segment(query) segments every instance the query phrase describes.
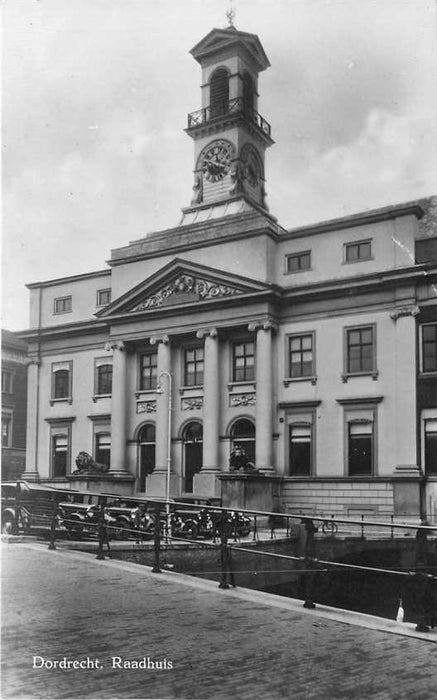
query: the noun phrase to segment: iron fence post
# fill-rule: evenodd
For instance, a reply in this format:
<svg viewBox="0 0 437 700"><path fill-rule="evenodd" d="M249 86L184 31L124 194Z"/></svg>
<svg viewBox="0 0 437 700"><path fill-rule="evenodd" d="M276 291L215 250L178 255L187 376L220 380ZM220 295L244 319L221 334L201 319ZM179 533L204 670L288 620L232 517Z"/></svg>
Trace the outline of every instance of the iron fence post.
<svg viewBox="0 0 437 700"><path fill-rule="evenodd" d="M56 526L57 508L57 504L55 494L52 497L52 513L50 529L50 541L48 547L49 550L55 550L56 548L55 539L56 541Z"/></svg>
<svg viewBox="0 0 437 700"><path fill-rule="evenodd" d="M317 530L311 518L305 518L303 521L306 531L305 554L304 558L305 574L305 598L304 607L308 609L312 609L316 608L313 598L314 578L315 574L314 570L309 568L309 567L313 566L313 562L315 551L315 546L314 535Z"/></svg>
<svg viewBox="0 0 437 700"><path fill-rule="evenodd" d="M234 573L233 572L230 548L228 544L228 531L230 528L232 534L232 523L229 523L227 511L223 511L222 517L220 523L220 548L221 570L221 580L219 584L219 588L224 589L228 589L229 585L227 582L228 575L231 586L235 587Z"/></svg>
<svg viewBox="0 0 437 700"><path fill-rule="evenodd" d="M152 569L152 573L161 573L160 562L160 536L161 526L160 513L161 511L160 504L156 504L155 515L156 519L154 533L154 565Z"/></svg>
<svg viewBox="0 0 437 700"><path fill-rule="evenodd" d="M98 546L96 560L105 560L104 549L104 544L106 543L108 551L109 558L111 558L110 548L105 517L104 507L101 504L98 508L99 515L97 528L98 540Z"/></svg>

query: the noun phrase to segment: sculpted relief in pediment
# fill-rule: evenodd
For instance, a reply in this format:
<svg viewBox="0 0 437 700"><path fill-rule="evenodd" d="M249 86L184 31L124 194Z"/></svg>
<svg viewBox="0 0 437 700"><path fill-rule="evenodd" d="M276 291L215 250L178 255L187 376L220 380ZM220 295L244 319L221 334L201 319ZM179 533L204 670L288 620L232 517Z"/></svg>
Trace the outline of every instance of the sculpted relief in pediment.
<svg viewBox="0 0 437 700"><path fill-rule="evenodd" d="M183 274L181 274L154 294L144 299L131 310L131 312L152 309L174 304L189 303L198 300L198 301L209 300L220 297L225 297L242 294L242 290L217 282L213 282L205 279Z"/></svg>

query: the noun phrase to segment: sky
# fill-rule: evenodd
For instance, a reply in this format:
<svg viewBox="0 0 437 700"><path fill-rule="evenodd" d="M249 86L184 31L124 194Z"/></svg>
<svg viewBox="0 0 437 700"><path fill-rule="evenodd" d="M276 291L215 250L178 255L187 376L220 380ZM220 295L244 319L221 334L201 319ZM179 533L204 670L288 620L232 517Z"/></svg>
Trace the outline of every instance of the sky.
<svg viewBox="0 0 437 700"><path fill-rule="evenodd" d="M12 331L28 327L28 291L24 284L104 269L111 250L152 232L176 226L192 195L194 142L184 133L188 113L200 108L200 68L188 51L214 27L225 28L229 0L5 0L3 7L3 190L2 251L3 273L2 325ZM266 173L269 210L286 229L437 193L437 12L435 0L233 0L236 29L258 34L272 66L260 75L258 110L271 125L275 145L267 151Z"/></svg>

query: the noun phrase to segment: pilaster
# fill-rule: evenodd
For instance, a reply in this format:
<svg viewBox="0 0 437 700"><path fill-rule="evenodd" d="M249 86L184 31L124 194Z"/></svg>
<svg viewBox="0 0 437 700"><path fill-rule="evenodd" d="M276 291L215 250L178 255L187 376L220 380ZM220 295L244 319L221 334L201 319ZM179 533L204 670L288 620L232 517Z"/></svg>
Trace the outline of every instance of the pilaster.
<svg viewBox="0 0 437 700"><path fill-rule="evenodd" d="M39 395L39 369L41 362L39 356L28 360L27 377L28 384L27 403L26 453L25 470L23 474L23 478L28 481L34 481L39 480L39 473L37 468L38 452L38 439Z"/></svg>
<svg viewBox="0 0 437 700"><path fill-rule="evenodd" d="M127 470L125 466L126 454L126 410L127 406L126 391L127 361L125 344L121 341L106 343L105 348L108 351L113 350L113 373L112 388L111 411L111 463L109 474L114 475L118 473L125 474Z"/></svg>
<svg viewBox="0 0 437 700"><path fill-rule="evenodd" d="M276 326L270 321L249 324L249 331L256 331L256 405L255 409L256 423L256 455L255 462L257 468L268 472L273 471L272 461L273 417L273 385L272 362L272 335Z"/></svg>
<svg viewBox="0 0 437 700"><path fill-rule="evenodd" d="M202 469L196 476L196 489L201 493L213 492L215 487L215 476L219 471L219 419L220 415L219 368L219 342L217 330L213 328L206 330L199 330L196 334L198 338L204 338L204 382L203 405L203 462Z"/></svg>

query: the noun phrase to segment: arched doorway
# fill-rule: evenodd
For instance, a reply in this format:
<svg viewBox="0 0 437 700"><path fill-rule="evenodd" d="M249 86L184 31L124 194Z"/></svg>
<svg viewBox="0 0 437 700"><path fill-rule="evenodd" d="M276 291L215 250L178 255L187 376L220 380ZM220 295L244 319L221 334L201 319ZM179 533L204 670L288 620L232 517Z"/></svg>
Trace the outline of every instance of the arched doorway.
<svg viewBox="0 0 437 700"><path fill-rule="evenodd" d="M138 438L138 465L139 489L142 493L146 491L146 484L147 476L151 474L155 468L156 440L156 432L154 424L146 424L139 429Z"/></svg>
<svg viewBox="0 0 437 700"><path fill-rule="evenodd" d="M183 491L186 493L193 493L194 479L194 475L199 472L202 467L203 439L203 428L200 422L190 422L185 428L183 434L184 467L183 484Z"/></svg>
<svg viewBox="0 0 437 700"><path fill-rule="evenodd" d="M231 450L232 452L237 445L243 448L250 462L255 463L255 425L251 420L244 418L237 420L232 426L230 431L231 437Z"/></svg>

